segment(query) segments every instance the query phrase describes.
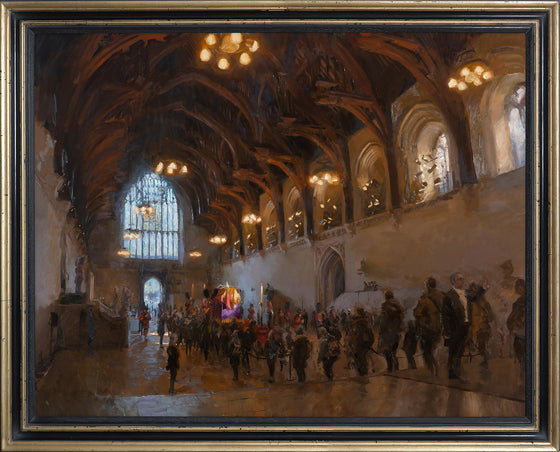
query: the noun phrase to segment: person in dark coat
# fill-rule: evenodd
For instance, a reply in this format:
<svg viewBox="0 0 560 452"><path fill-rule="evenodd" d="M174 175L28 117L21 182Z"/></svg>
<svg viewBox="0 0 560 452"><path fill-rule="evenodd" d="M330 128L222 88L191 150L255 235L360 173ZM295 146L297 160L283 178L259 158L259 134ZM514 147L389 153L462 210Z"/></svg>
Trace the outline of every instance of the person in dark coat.
<svg viewBox="0 0 560 452"><path fill-rule="evenodd" d="M88 305L87 310L86 322L87 328L87 345L88 355L93 355L92 344L95 338L95 324L93 312L93 307Z"/></svg>
<svg viewBox="0 0 560 452"><path fill-rule="evenodd" d="M416 324L412 319L408 323L408 327L404 337L403 344L403 349L407 357L408 365L408 369L415 369L417 368L414 356L416 352L418 340L418 336Z"/></svg>
<svg viewBox="0 0 560 452"><path fill-rule="evenodd" d="M385 301L381 307L381 313L379 319L380 338L379 345L380 351L384 354L389 372L400 369L396 353L398 348L404 313L404 309L394 297L392 291L388 290L384 293Z"/></svg>
<svg viewBox="0 0 560 452"><path fill-rule="evenodd" d="M166 370L170 371L170 379L169 394L174 394L174 384L176 379L177 373L179 366L179 352L175 344L175 336L171 336L167 351L168 356Z"/></svg>
<svg viewBox="0 0 560 452"><path fill-rule="evenodd" d="M278 356L280 352L281 344L276 332L273 328L269 333L268 338L265 344L264 349L264 353L266 357L269 370L269 382L274 382L275 367Z"/></svg>
<svg viewBox="0 0 560 452"><path fill-rule="evenodd" d="M251 370L250 365L250 353L257 339L257 336L255 331L256 323L253 319L246 330L240 332L241 348L242 355L241 360L242 364L246 371L246 373L248 376Z"/></svg>
<svg viewBox="0 0 560 452"><path fill-rule="evenodd" d="M330 382L333 380L333 366L340 354L340 346L335 337L330 335L325 327L319 327L318 332L320 341L319 344L318 363L322 363L324 372Z"/></svg>
<svg viewBox="0 0 560 452"><path fill-rule="evenodd" d="M368 367L367 356L374 342L374 335L369 323L367 316L363 308L357 308L355 317L354 317L351 328L352 333L350 337L351 347L354 360L353 360L359 375L363 376L368 374Z"/></svg>
<svg viewBox="0 0 560 452"><path fill-rule="evenodd" d="M481 367L488 370L488 362L489 354L487 350L487 345L491 336L491 324L494 320L494 314L490 305L485 296L487 289L487 282L485 281L482 285L474 282L471 283L466 291L466 295L471 311L471 332L472 340L482 358Z"/></svg>
<svg viewBox="0 0 560 452"><path fill-rule="evenodd" d="M507 319L507 328L514 337L513 345L516 358L520 366L522 375L524 375L525 369L525 360L526 356L525 343L526 333L525 328L526 306L525 283L524 279L517 279L515 283L515 291L519 296L512 306L512 310Z"/></svg>
<svg viewBox="0 0 560 452"><path fill-rule="evenodd" d="M312 346L309 340L305 334L303 326L299 326L296 332L296 336L294 340L292 351L293 365L298 377L298 382L303 383L306 379L305 369L307 365L307 361L311 354Z"/></svg>
<svg viewBox="0 0 560 452"><path fill-rule="evenodd" d="M239 336L239 330L235 329L231 334L231 338L229 342L229 356L230 364L233 370L233 381L239 380L239 367L241 360L242 351L241 342Z"/></svg>
<svg viewBox="0 0 560 452"><path fill-rule="evenodd" d="M167 316L165 312L162 312L159 317L158 320L158 324L157 328L158 334L160 338L160 348L163 348L163 339L165 332L165 328L166 324Z"/></svg>
<svg viewBox="0 0 560 452"><path fill-rule="evenodd" d="M435 278L429 277L425 282L426 289L418 301L418 303L413 312L416 321L420 343L422 348L424 361L431 373L437 376L438 372L437 363L434 357L434 348L440 340L442 327L441 320L441 314L444 295L436 288L437 284Z"/></svg>
<svg viewBox="0 0 560 452"><path fill-rule="evenodd" d="M460 273L453 273L450 278L452 287L445 295L442 311L443 334L445 338L445 343L449 350L448 361L448 370L450 379L460 379L461 371L461 360L465 347L469 332L471 312L470 306L464 289L465 285L465 281L463 277Z"/></svg>

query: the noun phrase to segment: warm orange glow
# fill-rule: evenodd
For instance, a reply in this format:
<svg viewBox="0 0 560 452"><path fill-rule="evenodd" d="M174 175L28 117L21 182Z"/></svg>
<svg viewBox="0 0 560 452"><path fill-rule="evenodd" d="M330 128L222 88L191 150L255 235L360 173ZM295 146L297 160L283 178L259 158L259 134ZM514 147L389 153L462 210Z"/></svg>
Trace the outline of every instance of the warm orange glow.
<svg viewBox="0 0 560 452"><path fill-rule="evenodd" d="M217 41L216 36L215 34L208 34L205 39L205 42L210 46L215 45Z"/></svg>
<svg viewBox="0 0 560 452"><path fill-rule="evenodd" d="M225 58L220 58L218 62L218 68L222 70L227 70L229 67L229 61Z"/></svg>
<svg viewBox="0 0 560 452"><path fill-rule="evenodd" d="M250 64L251 60L249 54L244 52L240 55L240 59L239 60L242 65L246 65Z"/></svg>
<svg viewBox="0 0 560 452"><path fill-rule="evenodd" d="M207 49L205 48L201 51L200 56L200 60L204 62L206 62L210 60L212 55L210 51Z"/></svg>

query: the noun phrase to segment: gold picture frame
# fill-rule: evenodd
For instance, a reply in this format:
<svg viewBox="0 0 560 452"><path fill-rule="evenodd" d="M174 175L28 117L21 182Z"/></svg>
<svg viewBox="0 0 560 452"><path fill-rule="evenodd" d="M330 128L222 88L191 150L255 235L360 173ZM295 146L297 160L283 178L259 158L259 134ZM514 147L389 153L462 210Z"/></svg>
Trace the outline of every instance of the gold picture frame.
<svg viewBox="0 0 560 452"><path fill-rule="evenodd" d="M213 0L189 1L90 1L72 2L48 1L6 1L1 3L1 173L1 377L1 449L6 451L41 450L71 451L78 450L167 450L234 451L257 450L322 451L333 450L364 451L560 451L560 351L558 338L560 317L559 274L559 113L559 3L555 1L480 1L465 2L453 0L412 2L407 0L259 1ZM27 98L30 67L28 32L31 27L95 27L156 26L165 21L166 25L184 26L238 24L270 24L282 27L305 24L324 26L376 26L384 24L430 27L488 27L498 31L509 26L524 26L532 30L533 84L534 157L531 207L534 211L533 236L527 238L534 260L534 341L533 418L524 424L508 425L492 419L485 424L446 425L428 426L420 420L407 425L317 424L313 423L256 425L232 423L228 425L177 425L170 422L148 426L133 422L105 424L104 420L47 425L35 423L29 408L28 377L29 328L25 317L29 287L27 243L32 237L28 222L27 190L29 150L27 140L32 114ZM152 12L154 18L139 17L146 12ZM204 17L204 12L222 14Z"/></svg>

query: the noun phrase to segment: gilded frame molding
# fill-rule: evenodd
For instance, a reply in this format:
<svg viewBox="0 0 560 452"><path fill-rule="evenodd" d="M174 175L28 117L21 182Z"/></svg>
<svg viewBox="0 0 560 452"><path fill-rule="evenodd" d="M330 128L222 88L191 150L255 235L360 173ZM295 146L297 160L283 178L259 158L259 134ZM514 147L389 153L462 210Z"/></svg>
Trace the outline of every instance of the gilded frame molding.
<svg viewBox="0 0 560 452"><path fill-rule="evenodd" d="M154 3L147 1L86 1L75 3L60 1L30 2L1 2L0 7L1 22L0 49L1 73L1 236L0 261L3 269L0 288L1 292L1 449L6 450L163 450L222 450L226 451L257 450L320 450L465 451L560 451L559 414L560 386L560 352L558 335L560 318L559 277L559 133L559 3L555 1L474 1L467 3L453 0L416 2L404 0L386 1L365 0L325 1L250 1L204 0L199 2L165 1ZM539 379L535 377L535 423L526 427L492 426L492 431L499 431L502 436L521 431L536 434L532 441L496 441L490 433L487 440L449 441L449 434L461 432L488 432L490 427L468 426L442 426L430 430L448 434L445 441L367 441L352 439L322 442L284 438L281 432L313 432L317 434L343 431L349 434L368 431L399 432L426 431L426 426L386 427L276 426L181 427L111 426L31 426L24 408L27 398L25 378L20 382L21 398L20 425L13 424L14 352L13 332L20 329L22 333L20 356L27 355L26 324L23 314L19 325L14 324L14 307L25 313L27 282L25 249L27 236L25 196L26 190L26 81L25 77L28 61L26 53L26 29L31 26L78 25L106 25L108 20L53 20L49 19L15 20L20 13L112 13L120 11L140 12L145 11L187 13L193 11L232 11L312 12L335 12L412 11L467 14L471 12L496 13L519 12L543 14L547 20L543 22L529 19L497 20L440 19L418 20L413 23L437 26L463 23L489 26L503 24L533 24L536 36L540 36L539 27L544 23L549 27L543 32L550 40L545 43L535 39L535 63L534 130L537 135L543 117L549 120L545 126L547 148L539 148L541 140L535 140L534 168L539 168L543 152L548 157L547 180L548 224L541 223L536 207L543 202L539 197L542 182L536 169L533 183L535 216L533 252L535 269L544 268L548 277L548 338L541 338L536 314L534 353L535 359L535 375L540 375L539 350L548 349L548 400L541 399ZM60 443L42 439L20 439L20 434L51 432L68 433L78 431L91 433L111 431L117 441L120 433L192 431L214 433L221 432L276 433L275 439L220 441L127 441L117 445L112 441L66 441ZM246 24L250 23L284 25L301 23L300 19L275 19L228 19L227 24ZM170 22L177 25L223 24L225 19L177 19ZM109 22L116 26L157 24L160 20L117 19ZM356 20L334 19L304 20L324 25L356 24ZM359 20L362 25L411 23L407 20ZM541 403L548 415L548 431L539 431ZM539 312L539 274L535 271L535 312ZM548 86L539 86L540 72L545 64L548 72ZM538 257L543 255L539 243L546 238L548 263ZM20 300L14 299L14 281L19 281ZM14 124L14 111L20 108L21 124ZM21 376L26 376L26 359L20 359ZM13 47L14 37L19 38L19 49ZM14 232L20 233L20 243L14 241ZM538 105L548 105L548 111L540 111ZM20 72L21 78L15 81L13 74ZM20 152L18 168L14 155ZM14 64L19 64L19 71L14 71ZM541 98L543 92L547 92L547 99ZM548 53L540 53L546 47Z"/></svg>

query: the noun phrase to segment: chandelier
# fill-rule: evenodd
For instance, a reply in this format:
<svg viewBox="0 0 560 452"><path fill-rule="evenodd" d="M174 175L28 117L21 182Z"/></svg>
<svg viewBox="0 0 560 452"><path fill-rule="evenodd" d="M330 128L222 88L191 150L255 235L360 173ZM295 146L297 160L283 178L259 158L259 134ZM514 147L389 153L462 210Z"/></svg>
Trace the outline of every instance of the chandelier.
<svg viewBox="0 0 560 452"><path fill-rule="evenodd" d="M261 217L253 213L249 213L251 214L246 214L242 219L242 223L246 224L253 225L260 223L263 219Z"/></svg>
<svg viewBox="0 0 560 452"><path fill-rule="evenodd" d="M230 68L231 63L236 60L242 65L246 66L250 64L252 60L251 55L259 49L259 43L252 38L248 38L241 33L212 33L205 36L203 47L199 55L200 61L208 63L214 61L218 68L224 71Z"/></svg>
<svg viewBox="0 0 560 452"><path fill-rule="evenodd" d="M337 184L340 180L338 176L334 173L327 171L323 171L312 176L308 181L313 185L318 185L320 186L326 184Z"/></svg>
<svg viewBox="0 0 560 452"><path fill-rule="evenodd" d="M140 238L141 236L141 234L139 230L128 230L123 234L124 239L129 240L135 240Z"/></svg>
<svg viewBox="0 0 560 452"><path fill-rule="evenodd" d="M121 249L117 251L117 255L121 256L122 257L129 258L131 253L130 252L130 251L125 249Z"/></svg>
<svg viewBox="0 0 560 452"><path fill-rule="evenodd" d="M142 214L145 219L148 219L154 212L154 211L153 207L148 204L150 203L144 202L137 206L136 206L135 210L136 214Z"/></svg>
<svg viewBox="0 0 560 452"><path fill-rule="evenodd" d="M158 174L162 174L165 170L165 174L170 176L175 175L183 175L188 173L188 169L186 165L180 162L172 161L163 162L165 161L159 161L155 167L155 172Z"/></svg>
<svg viewBox="0 0 560 452"><path fill-rule="evenodd" d="M220 235L215 235L209 239L209 242L212 244L218 245L222 245L226 243L227 239L226 236Z"/></svg>
<svg viewBox="0 0 560 452"><path fill-rule="evenodd" d="M479 62L477 63L471 63L463 67L459 72L459 76L448 79L448 87L451 89L456 89L459 91L466 91L470 85L477 87L482 85L484 83L489 81L494 77L494 73L483 63Z"/></svg>

